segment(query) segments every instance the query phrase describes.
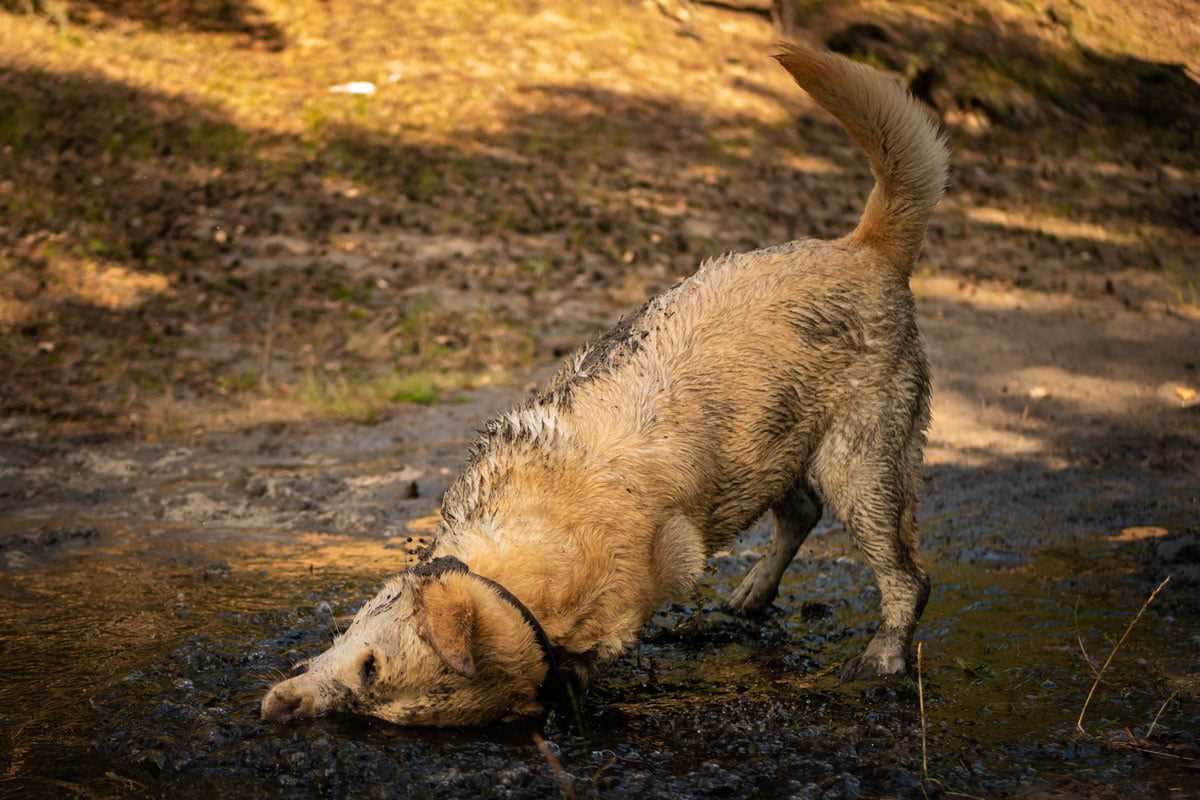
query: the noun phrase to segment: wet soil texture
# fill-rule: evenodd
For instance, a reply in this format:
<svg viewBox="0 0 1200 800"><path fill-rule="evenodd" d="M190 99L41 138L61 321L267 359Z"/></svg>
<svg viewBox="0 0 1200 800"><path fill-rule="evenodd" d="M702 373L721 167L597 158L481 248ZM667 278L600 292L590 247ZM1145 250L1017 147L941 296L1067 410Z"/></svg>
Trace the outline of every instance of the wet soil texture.
<svg viewBox="0 0 1200 800"><path fill-rule="evenodd" d="M760 523L732 552L716 554L697 597L665 607L646 628L642 645L603 673L577 713L559 708L542 721L455 732L402 729L371 720L337 716L289 726L265 725L256 713L263 691L299 660L322 650L338 626L404 561L403 541L436 507L478 419L516 398L513 392L481 390L453 404L400 412L375 425L275 426L159 444L48 438L12 427L0 450L0 655L0 796L330 797L704 797L1133 796L1186 797L1196 786L1200 636L1197 509L1192 411L1174 408L1121 420L1087 415L1059 400L1059 428L1090 430L1062 446L1029 425L1056 400L1006 388L1024 434L994 421L1001 409L963 405L961 386L980 377L957 362L981 324L994 343L997 321L970 304L951 304L925 293L922 303L932 339L953 321L956 344L933 348L945 388L930 448L923 531L935 589L921 629L928 779L923 781L921 720L916 682L902 679L840 686L834 668L864 645L876 620L877 590L842 529L827 518L789 571L776 609L762 621L733 618L720 605L765 544L769 523ZM1101 681L1080 736L1075 720L1099 666L1152 587L1170 573L1172 579L1129 637ZM1050 315L1045 323L1062 335L1077 323ZM533 743L537 733L561 766L557 770ZM1069 397L1077 379L1063 379L1052 392Z"/></svg>

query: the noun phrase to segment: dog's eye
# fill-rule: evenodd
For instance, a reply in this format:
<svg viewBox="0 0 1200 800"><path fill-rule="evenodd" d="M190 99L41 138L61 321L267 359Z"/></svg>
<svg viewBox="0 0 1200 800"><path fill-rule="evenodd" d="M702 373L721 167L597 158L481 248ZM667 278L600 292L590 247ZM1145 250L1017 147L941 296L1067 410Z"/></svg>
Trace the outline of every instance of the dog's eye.
<svg viewBox="0 0 1200 800"><path fill-rule="evenodd" d="M360 676L362 685L367 686L371 684L377 676L377 665L375 655L371 652L364 660L360 668Z"/></svg>

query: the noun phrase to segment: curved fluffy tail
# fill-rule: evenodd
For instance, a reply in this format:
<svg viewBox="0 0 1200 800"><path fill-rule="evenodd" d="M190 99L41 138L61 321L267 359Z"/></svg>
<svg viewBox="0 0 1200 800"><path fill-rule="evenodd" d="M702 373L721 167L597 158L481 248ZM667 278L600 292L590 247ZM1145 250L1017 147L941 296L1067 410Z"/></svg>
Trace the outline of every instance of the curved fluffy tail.
<svg viewBox="0 0 1200 800"><path fill-rule="evenodd" d="M924 235L927 220L945 189L948 176L949 153L945 138L932 118L902 87L881 73L836 54L785 42L777 59L803 89L839 120L869 157L876 183L860 220L850 239L881 252L904 276L910 274Z"/></svg>

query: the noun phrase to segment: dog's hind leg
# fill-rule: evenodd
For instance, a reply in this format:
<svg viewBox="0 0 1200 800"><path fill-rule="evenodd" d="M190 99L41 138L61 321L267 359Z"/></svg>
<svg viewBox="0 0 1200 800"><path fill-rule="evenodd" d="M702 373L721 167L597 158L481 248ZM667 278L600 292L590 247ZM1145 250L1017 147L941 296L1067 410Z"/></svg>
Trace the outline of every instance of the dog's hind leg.
<svg viewBox="0 0 1200 800"><path fill-rule="evenodd" d="M768 552L757 561L730 597L729 606L737 612L748 615L759 613L768 608L778 594L779 583L797 551L821 517L822 507L818 497L801 477L772 509L775 523Z"/></svg>
<svg viewBox="0 0 1200 800"><path fill-rule="evenodd" d="M916 559L915 480L893 462L887 466L888 458L866 464L863 459L838 472L841 479L831 486L822 478L822 487L874 572L881 594L881 625L863 653L846 662L839 673L844 681L906 672L913 634L930 592L929 579Z"/></svg>

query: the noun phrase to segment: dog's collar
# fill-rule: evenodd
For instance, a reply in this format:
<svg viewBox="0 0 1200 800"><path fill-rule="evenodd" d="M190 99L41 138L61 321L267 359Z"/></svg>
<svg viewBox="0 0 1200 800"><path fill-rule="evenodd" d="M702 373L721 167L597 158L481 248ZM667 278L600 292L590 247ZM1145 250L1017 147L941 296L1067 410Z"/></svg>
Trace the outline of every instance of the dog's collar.
<svg viewBox="0 0 1200 800"><path fill-rule="evenodd" d="M547 666L547 673L539 689L539 700L556 700L562 697L567 691L555 649L547 633L531 610L507 588L498 582L472 571L464 562L454 556L447 555L423 562L409 569L410 573L423 578L434 578L450 573L468 575L484 583L501 599L517 611L534 634Z"/></svg>

